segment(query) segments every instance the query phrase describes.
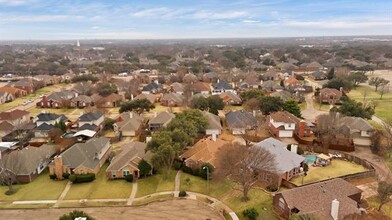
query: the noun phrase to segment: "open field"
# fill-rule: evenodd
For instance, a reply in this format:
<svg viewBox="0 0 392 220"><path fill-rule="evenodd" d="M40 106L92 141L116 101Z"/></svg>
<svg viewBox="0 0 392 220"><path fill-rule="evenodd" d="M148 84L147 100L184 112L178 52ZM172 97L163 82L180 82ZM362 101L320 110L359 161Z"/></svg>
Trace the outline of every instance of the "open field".
<svg viewBox="0 0 392 220"><path fill-rule="evenodd" d="M121 198L128 198L132 190L132 183L127 182L124 180L108 180L105 175L105 171L108 165L106 163L101 169L96 178L93 182L87 183L74 184L73 183L64 200L85 199L100 199Z"/></svg>
<svg viewBox="0 0 392 220"><path fill-rule="evenodd" d="M350 162L342 160L333 160L331 165L324 167L312 167L311 165L306 177L304 177L304 184L309 183L315 182L335 177L362 172L367 170L367 169L360 165ZM301 185L302 180L302 176L299 176L294 178L290 181L297 185Z"/></svg>
<svg viewBox="0 0 392 220"><path fill-rule="evenodd" d="M392 114L389 112L392 108L392 93L386 93L384 94L382 99L380 99L380 94L377 92L375 92L375 89L371 87L364 85L362 85L350 91L348 95L350 98L363 103L372 102L376 103L375 114L378 117L385 120L385 119L392 120Z"/></svg>
<svg viewBox="0 0 392 220"><path fill-rule="evenodd" d="M57 181L49 179L49 172L50 171L46 170L38 176L35 180L30 183L26 184L17 184L13 186L17 191L15 194L8 196L4 194L8 189L8 186L0 186L0 201L24 200L54 200L58 198L65 187L68 181Z"/></svg>
<svg viewBox="0 0 392 220"><path fill-rule="evenodd" d="M165 179L163 174L156 174L152 176L137 180L138 184L138 188L137 192L136 197L140 197L157 192L169 191L173 191L175 187L175 181L176 171L172 170L170 173L169 178Z"/></svg>

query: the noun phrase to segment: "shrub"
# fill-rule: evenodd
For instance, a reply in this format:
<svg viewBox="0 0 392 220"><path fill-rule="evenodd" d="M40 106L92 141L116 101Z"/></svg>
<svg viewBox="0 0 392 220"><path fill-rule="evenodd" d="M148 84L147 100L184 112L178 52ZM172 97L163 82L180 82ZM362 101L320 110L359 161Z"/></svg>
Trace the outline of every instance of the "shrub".
<svg viewBox="0 0 392 220"><path fill-rule="evenodd" d="M56 179L57 175L56 177L56 174L51 174L49 175L50 179Z"/></svg>
<svg viewBox="0 0 392 220"><path fill-rule="evenodd" d="M65 214L58 219L61 220L73 220L80 217L86 217L86 220L94 220L94 218L93 218L83 211L81 211L75 210L67 214Z"/></svg>
<svg viewBox="0 0 392 220"><path fill-rule="evenodd" d="M186 197L187 194L186 191L180 191L179 193L179 197Z"/></svg>
<svg viewBox="0 0 392 220"><path fill-rule="evenodd" d="M14 189L10 190L7 190L5 193L5 195L12 195L17 192L16 191L15 189Z"/></svg>
<svg viewBox="0 0 392 220"><path fill-rule="evenodd" d="M86 174L79 174L73 175L76 177L72 177L72 175L69 176L69 180L73 182L73 183L77 183L90 182L94 180L95 180L95 174L93 173L90 173Z"/></svg>
<svg viewBox="0 0 392 220"><path fill-rule="evenodd" d="M139 164L138 167L140 171L140 176L144 177L150 174L152 167L148 162L143 159L142 159Z"/></svg>
<svg viewBox="0 0 392 220"><path fill-rule="evenodd" d="M207 180L207 168L204 167L208 167L208 178L211 179L211 175L214 170L214 168L211 164L207 163L203 163L200 168L199 172L198 173L199 176L206 180ZM206 169L203 169L204 168Z"/></svg>
<svg viewBox="0 0 392 220"><path fill-rule="evenodd" d="M76 180L76 175L74 174L70 174L72 175L69 175L68 179L72 182L75 182Z"/></svg>
<svg viewBox="0 0 392 220"><path fill-rule="evenodd" d="M65 179L68 179L70 175L69 173L63 173L62 177Z"/></svg>
<svg viewBox="0 0 392 220"><path fill-rule="evenodd" d="M125 178L126 181L129 182L133 182L133 175L126 175Z"/></svg>
<svg viewBox="0 0 392 220"><path fill-rule="evenodd" d="M200 172L200 169L194 169L192 175L197 176L199 176Z"/></svg>
<svg viewBox="0 0 392 220"><path fill-rule="evenodd" d="M274 185L268 185L266 188L268 191L273 192L277 191L279 189Z"/></svg>
<svg viewBox="0 0 392 220"><path fill-rule="evenodd" d="M173 166L175 170L180 170L182 168L183 164L182 162L177 160L177 161L174 162Z"/></svg>
<svg viewBox="0 0 392 220"><path fill-rule="evenodd" d="M247 209L243 211L243 215L249 219L250 220L255 220L259 215L258 211L254 208L249 208L251 209Z"/></svg>
<svg viewBox="0 0 392 220"><path fill-rule="evenodd" d="M193 175L193 169L184 165L185 166L182 166L181 170L185 173L187 173Z"/></svg>

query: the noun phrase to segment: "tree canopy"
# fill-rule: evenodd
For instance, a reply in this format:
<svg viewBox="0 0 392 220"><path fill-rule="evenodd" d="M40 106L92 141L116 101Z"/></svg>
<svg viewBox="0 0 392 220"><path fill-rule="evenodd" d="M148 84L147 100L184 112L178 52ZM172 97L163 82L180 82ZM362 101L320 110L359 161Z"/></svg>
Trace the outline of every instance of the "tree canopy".
<svg viewBox="0 0 392 220"><path fill-rule="evenodd" d="M373 106L368 106L363 104L363 103L355 101L356 100L346 99L348 100L344 101L340 107L336 107L336 106L331 109L331 111L339 112L347 116L359 117L369 119L373 116L375 112Z"/></svg>
<svg viewBox="0 0 392 220"><path fill-rule="evenodd" d="M282 108L284 104L281 98L279 97L265 96L261 98L260 103L261 104L260 109L263 114L266 115L270 114L272 112L280 111Z"/></svg>
<svg viewBox="0 0 392 220"><path fill-rule="evenodd" d="M218 96L214 95L215 96L210 96L206 98L205 97L201 97L193 98L191 101L191 108L203 110L201 111L208 111L214 114L217 114L218 110L222 110L224 108L225 104L222 99Z"/></svg>
<svg viewBox="0 0 392 220"><path fill-rule="evenodd" d="M289 99L289 100L285 102L283 106L283 110L284 110L291 113L292 114L300 118L302 118L300 106L299 106L297 101L293 99Z"/></svg>
<svg viewBox="0 0 392 220"><path fill-rule="evenodd" d="M138 114L142 114L145 111L149 112L150 110L155 108L155 107L151 102L146 99L139 99L131 101L122 103L119 110L120 113L128 111L134 111L138 113Z"/></svg>
<svg viewBox="0 0 392 220"><path fill-rule="evenodd" d="M369 79L369 85L375 86L375 91L377 91L380 86L386 85L390 82L389 81L383 78L379 77L373 77Z"/></svg>
<svg viewBox="0 0 392 220"><path fill-rule="evenodd" d="M257 89L250 89L252 90L245 91L240 93L240 95L241 99L245 102L249 100L254 98L256 99L260 99L265 96L265 95L264 91Z"/></svg>
<svg viewBox="0 0 392 220"><path fill-rule="evenodd" d="M359 83L363 83L367 81L368 79L368 78L365 74L365 72L352 72L354 73L350 73L350 76L349 74L348 79L352 82L354 86L358 86Z"/></svg>
<svg viewBox="0 0 392 220"><path fill-rule="evenodd" d="M323 88L333 88L339 90L342 88L345 90L351 90L353 86L353 83L350 81L346 79L340 78L333 78L333 79L329 81L325 84L324 83Z"/></svg>

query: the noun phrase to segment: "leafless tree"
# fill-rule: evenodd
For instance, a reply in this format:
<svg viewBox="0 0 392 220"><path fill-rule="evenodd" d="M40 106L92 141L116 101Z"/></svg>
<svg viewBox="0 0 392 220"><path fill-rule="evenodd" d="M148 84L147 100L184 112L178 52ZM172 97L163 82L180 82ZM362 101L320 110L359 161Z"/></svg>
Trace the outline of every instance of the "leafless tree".
<svg viewBox="0 0 392 220"><path fill-rule="evenodd" d="M259 180L261 180L266 171L271 172L275 171L276 164L274 156L267 151L261 148L243 146L238 144L228 144L223 146L221 150L217 159L217 168L214 174L217 180L218 179L228 178L237 183L241 186L241 190L243 194L243 201L249 201L248 193L255 185Z"/></svg>
<svg viewBox="0 0 392 220"><path fill-rule="evenodd" d="M385 119L383 122L384 134L386 141L387 139L387 144L386 149L387 147L388 157L392 156L391 155L392 147L392 120L390 119Z"/></svg>
<svg viewBox="0 0 392 220"><path fill-rule="evenodd" d="M380 86L379 95L380 93L380 99L382 99L384 94L389 92L389 84L384 84Z"/></svg>
<svg viewBox="0 0 392 220"><path fill-rule="evenodd" d="M16 181L16 176L14 172L20 169L21 165L21 161L19 159L17 150L3 156L0 160L0 184L8 186L8 191L5 193L10 194L16 193L15 192L14 188L13 190L13 185L17 180Z"/></svg>

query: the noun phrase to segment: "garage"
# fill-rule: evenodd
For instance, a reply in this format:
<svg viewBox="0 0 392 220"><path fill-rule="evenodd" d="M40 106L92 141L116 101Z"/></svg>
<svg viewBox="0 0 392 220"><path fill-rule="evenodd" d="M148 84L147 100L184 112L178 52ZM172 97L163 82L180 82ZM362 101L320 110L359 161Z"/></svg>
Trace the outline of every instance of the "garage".
<svg viewBox="0 0 392 220"><path fill-rule="evenodd" d="M292 130L290 131L284 130L280 130L279 133L279 137L293 137L293 131Z"/></svg>

